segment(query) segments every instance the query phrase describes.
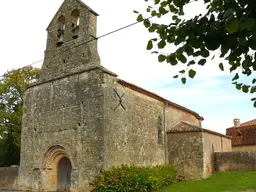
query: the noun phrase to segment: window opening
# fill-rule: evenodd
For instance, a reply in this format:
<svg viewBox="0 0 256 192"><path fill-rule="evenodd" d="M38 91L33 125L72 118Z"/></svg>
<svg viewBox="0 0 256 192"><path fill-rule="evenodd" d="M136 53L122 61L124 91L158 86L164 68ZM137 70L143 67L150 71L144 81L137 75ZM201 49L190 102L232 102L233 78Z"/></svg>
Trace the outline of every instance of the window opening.
<svg viewBox="0 0 256 192"><path fill-rule="evenodd" d="M162 144L162 118L160 117L158 117L157 129L158 131L158 144Z"/></svg>
<svg viewBox="0 0 256 192"><path fill-rule="evenodd" d="M76 9L72 11L71 16L72 27L72 31L73 37L72 35L73 39L79 38L78 37L79 28L80 20L80 13L78 9Z"/></svg>
<svg viewBox="0 0 256 192"><path fill-rule="evenodd" d="M58 40L56 44L58 45L56 46L61 46L63 44L64 40L65 23L65 18L63 15L59 17L58 21L58 25L57 36Z"/></svg>

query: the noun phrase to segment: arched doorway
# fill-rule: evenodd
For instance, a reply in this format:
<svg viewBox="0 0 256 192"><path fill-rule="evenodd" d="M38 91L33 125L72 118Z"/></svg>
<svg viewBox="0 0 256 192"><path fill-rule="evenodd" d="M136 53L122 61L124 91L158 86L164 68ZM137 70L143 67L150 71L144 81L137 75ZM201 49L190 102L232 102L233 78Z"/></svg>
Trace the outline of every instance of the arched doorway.
<svg viewBox="0 0 256 192"><path fill-rule="evenodd" d="M44 189L48 191L55 191L66 192L70 191L71 187L71 183L72 162L70 156L67 152L66 149L61 146L57 145L56 146L52 146L47 152L45 155L44 160L44 165L45 167L43 175L43 180L42 184L43 188Z"/></svg>
<svg viewBox="0 0 256 192"><path fill-rule="evenodd" d="M70 160L66 157L65 157L61 159L60 160L58 163L58 179L57 190L60 191L70 191L71 183L71 169L72 169Z"/></svg>

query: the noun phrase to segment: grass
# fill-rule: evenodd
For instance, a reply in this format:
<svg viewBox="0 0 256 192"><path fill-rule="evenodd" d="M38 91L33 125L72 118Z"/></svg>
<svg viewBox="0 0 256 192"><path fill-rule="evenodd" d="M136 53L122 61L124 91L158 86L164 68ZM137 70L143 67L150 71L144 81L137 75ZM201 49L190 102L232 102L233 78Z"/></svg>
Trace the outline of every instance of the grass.
<svg viewBox="0 0 256 192"><path fill-rule="evenodd" d="M199 181L192 181L182 182L172 185L161 190L158 192L234 192L250 190L256 190L256 172L227 172L225 173L218 173L213 175L207 179L206 179Z"/></svg>

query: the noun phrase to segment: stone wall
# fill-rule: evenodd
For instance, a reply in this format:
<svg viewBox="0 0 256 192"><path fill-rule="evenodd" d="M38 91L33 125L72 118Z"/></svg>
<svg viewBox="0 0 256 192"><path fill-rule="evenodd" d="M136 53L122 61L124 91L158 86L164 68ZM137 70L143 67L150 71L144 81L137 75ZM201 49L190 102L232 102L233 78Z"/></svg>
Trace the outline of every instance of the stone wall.
<svg viewBox="0 0 256 192"><path fill-rule="evenodd" d="M142 89L128 83L124 83L120 84L115 78L105 74L104 97L104 135L105 155L104 162L105 168L109 168L115 165L125 164L150 165L163 164L168 161L165 129L173 126L178 122L184 119L194 124L199 125L201 121L194 116L193 114L183 110L168 106L166 106L164 102L154 98L145 92L145 94L139 93ZM159 119L161 119L161 135L158 134Z"/></svg>
<svg viewBox="0 0 256 192"><path fill-rule="evenodd" d="M238 171L256 171L256 152L227 152L223 153L215 153L215 168L217 172L221 172Z"/></svg>
<svg viewBox="0 0 256 192"><path fill-rule="evenodd" d="M177 171L179 175L183 176L185 180L197 180L203 178L204 166L203 168L204 158L203 145L202 132L186 132L182 133L168 133L168 153L169 163L173 165Z"/></svg>
<svg viewBox="0 0 256 192"><path fill-rule="evenodd" d="M237 151L242 151L240 152L244 151L246 152L249 151L255 151L256 153L256 145L235 145L233 146L232 147L232 148L234 152Z"/></svg>
<svg viewBox="0 0 256 192"><path fill-rule="evenodd" d="M0 189L10 190L14 190L17 189L17 183L19 168L13 167L9 167L7 168L0 168Z"/></svg>
<svg viewBox="0 0 256 192"><path fill-rule="evenodd" d="M210 175L214 173L214 152L232 151L231 143L231 139L226 136L200 127L186 122L181 122L166 132L168 133L168 156L170 164L174 165L175 168L180 176L184 177L185 180L198 180L209 177Z"/></svg>
<svg viewBox="0 0 256 192"><path fill-rule="evenodd" d="M224 136L207 132L203 132L203 144L204 162L204 169L203 178L206 178L213 174L215 170L214 169L214 152L228 152L232 151L231 140L231 139Z"/></svg>
<svg viewBox="0 0 256 192"><path fill-rule="evenodd" d="M57 182L56 169L59 157L68 157L72 165L72 189L83 191L88 185L89 179L95 176L103 167L104 146L103 139L103 92L101 87L103 82L101 70L93 70L71 76L54 81L42 84L29 88L24 94L23 122L21 142L21 157L19 181L20 186L24 189L30 188L39 189L56 190Z"/></svg>

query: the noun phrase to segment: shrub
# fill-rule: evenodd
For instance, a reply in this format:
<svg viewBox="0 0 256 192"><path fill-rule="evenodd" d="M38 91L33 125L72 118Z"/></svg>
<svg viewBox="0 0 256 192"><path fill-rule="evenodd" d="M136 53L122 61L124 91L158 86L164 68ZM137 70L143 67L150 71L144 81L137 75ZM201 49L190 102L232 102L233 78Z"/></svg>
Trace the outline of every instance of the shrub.
<svg viewBox="0 0 256 192"><path fill-rule="evenodd" d="M92 192L101 192L105 191L112 192L147 192L154 191L163 187L171 184L176 181L176 173L171 165L161 165L144 167L140 167L132 165L130 166L126 165L122 165L119 167L113 167L112 169L103 171L99 175L95 177L93 181L90 183L93 188Z"/></svg>

